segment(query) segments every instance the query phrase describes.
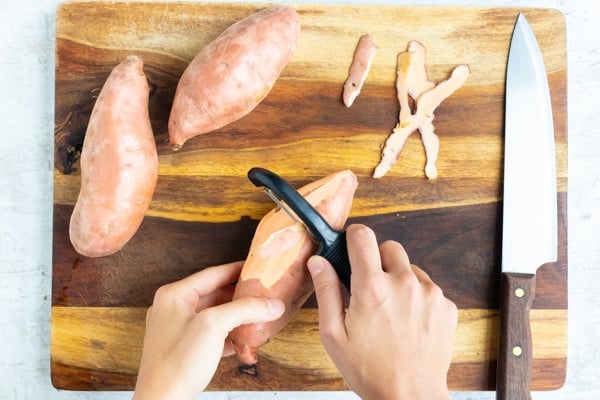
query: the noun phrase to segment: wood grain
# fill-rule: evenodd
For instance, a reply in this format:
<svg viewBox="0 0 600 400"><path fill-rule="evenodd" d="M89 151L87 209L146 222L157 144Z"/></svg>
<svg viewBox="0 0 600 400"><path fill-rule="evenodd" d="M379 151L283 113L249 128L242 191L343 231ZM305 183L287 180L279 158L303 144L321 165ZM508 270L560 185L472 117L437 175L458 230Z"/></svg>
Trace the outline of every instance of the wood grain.
<svg viewBox="0 0 600 400"><path fill-rule="evenodd" d="M55 306L52 310L53 328L52 332L53 352L52 362L54 366L52 378L55 385L74 385L72 389L83 390L102 384L107 389L129 389L134 384L141 353L146 307L69 307ZM280 334L259 350L260 362L252 374L242 372L233 356L222 361L209 389L220 390L226 386L232 390L290 390L346 390L345 386L335 367L328 357L318 338L318 314L317 309L302 309ZM496 356L498 339L498 313L494 310L466 309L459 311L459 322L455 340L455 349L448 379L451 390L489 390L494 388L493 381L488 377L494 374L495 366L489 362ZM567 311L563 310L531 310L532 337L547 339L534 341L532 390L544 390L555 387L564 371L564 343L566 339ZM70 383L65 377L78 376L77 381ZM99 368L98 365L111 365L110 369ZM298 375L297 379L289 380L291 375ZM278 378L273 380L272 373Z"/></svg>
<svg viewBox="0 0 600 400"><path fill-rule="evenodd" d="M548 73L554 116L558 174L559 242L558 262L539 268L533 310L533 390L551 390L563 385L566 370L567 278L567 212L566 37L563 15L546 9L415 7L334 5L296 5L303 26L298 50L269 95L251 114L221 130L189 140L179 152L173 153L166 142L168 114L179 75L198 50L235 21L260 8L262 4L242 4L81 1L64 3L57 10L52 318L52 380L61 389L94 390L133 389L143 334L143 317L157 287L205 267L244 258L258 220L274 205L246 179L247 170L257 165L271 169L297 186L348 167L359 177L359 186L349 221L371 225L381 240L392 239L403 242L415 264L422 266L460 308L460 320L449 382L452 390L489 390L495 386L502 190L504 78L510 36L518 12L524 12L540 42ZM159 180L152 204L137 234L123 250L113 256L91 259L79 256L68 242L68 223L79 189L78 154L94 99L111 69L131 52L142 56L151 87L150 113L159 153ZM467 84L440 105L434 123L441 142L437 181L424 178L424 152L418 135L411 136L396 165L382 180L369 178L380 157L381 146L396 123L399 110L395 90L395 58L413 38L426 44L428 72L433 81L444 80L455 65L467 62L472 70ZM311 298L299 314L260 354L258 369L252 374L240 372L234 358L223 360L209 388L213 390L342 390L346 388L319 343L315 300ZM341 101L342 87L359 35L369 31L380 48L362 92L350 110Z"/></svg>

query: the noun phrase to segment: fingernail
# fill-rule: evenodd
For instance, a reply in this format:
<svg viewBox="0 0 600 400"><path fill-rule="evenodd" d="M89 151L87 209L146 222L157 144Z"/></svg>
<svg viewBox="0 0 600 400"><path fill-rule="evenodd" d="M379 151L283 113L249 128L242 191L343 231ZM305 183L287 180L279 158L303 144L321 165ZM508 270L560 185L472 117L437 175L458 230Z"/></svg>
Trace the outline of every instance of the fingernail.
<svg viewBox="0 0 600 400"><path fill-rule="evenodd" d="M307 263L307 268L308 268L311 275L314 276L318 274L324 270L325 266L324 262L323 261L320 257L316 257L314 256L310 258L309 259Z"/></svg>
<svg viewBox="0 0 600 400"><path fill-rule="evenodd" d="M270 315L281 315L284 311L285 307L282 301L277 299L267 299L268 310Z"/></svg>

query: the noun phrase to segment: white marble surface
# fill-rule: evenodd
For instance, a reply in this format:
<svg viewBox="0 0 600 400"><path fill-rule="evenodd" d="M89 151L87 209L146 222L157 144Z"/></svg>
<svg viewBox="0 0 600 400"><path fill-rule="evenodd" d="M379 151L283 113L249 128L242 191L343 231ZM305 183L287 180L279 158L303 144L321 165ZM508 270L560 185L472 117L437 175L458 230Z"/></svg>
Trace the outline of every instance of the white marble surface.
<svg viewBox="0 0 600 400"><path fill-rule="evenodd" d="M59 0L3 0L0 20L0 132L2 139L0 146L0 399L128 399L132 394L127 392L59 392L51 386L49 375L49 340L51 289L51 258L54 56L55 11ZM568 43L569 223L569 352L567 384L558 391L532 394L534 399L600 399L600 342L596 339L600 328L599 292L596 286L600 279L600 37L600 4L597 0L497 1L437 0L422 3L440 5L533 6L557 8L566 15ZM286 392L238 393L211 393L201 396L207 399L355 399L351 393L292 393ZM489 392L458 392L451 395L454 400L494 399L494 394ZM416 2L398 0L393 4L420 4Z"/></svg>

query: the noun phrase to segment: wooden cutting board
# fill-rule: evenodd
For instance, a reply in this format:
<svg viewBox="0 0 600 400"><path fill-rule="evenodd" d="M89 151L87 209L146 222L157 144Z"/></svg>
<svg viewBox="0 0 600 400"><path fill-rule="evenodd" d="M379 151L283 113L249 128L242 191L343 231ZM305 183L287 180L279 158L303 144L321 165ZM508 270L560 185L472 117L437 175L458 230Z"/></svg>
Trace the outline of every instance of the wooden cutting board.
<svg viewBox="0 0 600 400"><path fill-rule="evenodd" d="M274 204L245 178L248 169L257 165L271 169L298 186L347 167L355 172L360 180L350 220L372 226L380 239L396 239L405 245L414 263L423 267L459 307L460 317L449 381L451 390L483 390L494 389L501 220L504 78L510 35L518 12L523 11L537 35L548 71L556 131L559 211L559 260L538 270L537 294L531 315L534 345L532 390L549 390L561 387L565 378L567 351L567 87L565 22L560 12L544 9L413 7L334 5L294 5L302 20L300 46L270 94L250 115L216 132L192 139L176 154L166 145L166 123L178 78L197 51L235 21L263 7L258 4L147 3L85 2L65 2L57 10L55 152L51 366L53 384L60 389L95 390L133 389L143 339L145 311L158 287L205 267L245 258L257 222ZM78 256L68 240L68 222L80 185L77 154L96 95L113 67L129 54L142 55L151 88L150 111L160 158L160 175L152 204L138 233L123 250L112 256L95 259ZM397 121L399 107L395 90L396 57L413 38L426 45L428 73L435 83L447 78L453 67L464 62L472 68L467 84L440 105L434 123L441 140L438 180L428 180L423 175L424 153L418 134L411 137L395 167L379 181L370 177L380 155L381 147ZM223 359L209 390L345 390L345 385L319 342L316 304L312 298L292 322L260 352L258 368L251 375L240 370L234 357ZM356 103L348 110L341 102L342 87L359 35L370 32L379 46L371 73Z"/></svg>

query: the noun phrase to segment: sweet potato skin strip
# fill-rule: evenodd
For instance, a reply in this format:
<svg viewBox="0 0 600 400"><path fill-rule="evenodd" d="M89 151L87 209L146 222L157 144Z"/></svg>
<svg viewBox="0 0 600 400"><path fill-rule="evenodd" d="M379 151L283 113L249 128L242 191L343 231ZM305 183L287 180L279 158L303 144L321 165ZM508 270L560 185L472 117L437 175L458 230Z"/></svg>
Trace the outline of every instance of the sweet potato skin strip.
<svg viewBox="0 0 600 400"><path fill-rule="evenodd" d="M373 178L381 178L391 169L396 162L404 146L407 139L414 131L419 130L425 150L427 159L425 169L425 174L428 179L436 179L438 175L436 163L439 152L439 138L435 133L433 122L435 109L447 98L464 84L470 72L468 65L460 65L454 68L450 77L436 85L428 79L425 64L425 48L420 42L410 41L407 52L399 54L397 65L397 81L396 85L400 110L399 121L386 141L382 153L381 159L373 174ZM408 100L409 95L415 100L416 104L414 114Z"/></svg>
<svg viewBox="0 0 600 400"><path fill-rule="evenodd" d="M362 89L362 87L369 73L374 57L378 47L374 42L372 36L367 34L361 36L357 45L349 71L348 77L344 84L343 97L343 101L346 107L351 107L357 97Z"/></svg>

